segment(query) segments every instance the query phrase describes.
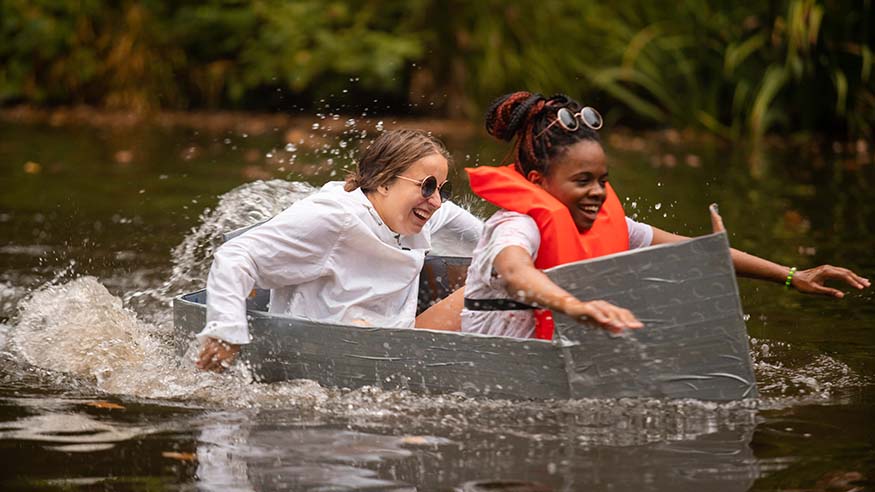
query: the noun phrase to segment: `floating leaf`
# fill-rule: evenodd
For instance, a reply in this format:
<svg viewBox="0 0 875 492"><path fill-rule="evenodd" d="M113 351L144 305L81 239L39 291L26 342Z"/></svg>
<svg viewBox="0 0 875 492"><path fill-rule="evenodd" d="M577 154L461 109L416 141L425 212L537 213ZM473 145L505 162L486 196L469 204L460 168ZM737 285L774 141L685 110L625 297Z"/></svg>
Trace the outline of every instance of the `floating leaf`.
<svg viewBox="0 0 875 492"><path fill-rule="evenodd" d="M428 440L421 436L407 436L401 439L402 443L412 445L423 445L428 444Z"/></svg>
<svg viewBox="0 0 875 492"><path fill-rule="evenodd" d="M29 161L24 164L23 169L27 174L36 174L40 172L42 168L41 164L31 161Z"/></svg>
<svg viewBox="0 0 875 492"><path fill-rule="evenodd" d="M87 402L86 405L91 406L96 408L107 409L125 409L125 407L121 405L115 403L104 401L95 401L93 402Z"/></svg>
<svg viewBox="0 0 875 492"><path fill-rule="evenodd" d="M192 453L169 451L165 451L161 453L162 457L173 459L180 461L192 462L197 460L197 456L196 453Z"/></svg>
<svg viewBox="0 0 875 492"><path fill-rule="evenodd" d="M124 149L126 150L121 150L117 151L114 155L114 159L117 163L122 164L128 164L132 162L134 157L134 153L130 150Z"/></svg>
<svg viewBox="0 0 875 492"><path fill-rule="evenodd" d="M434 436L405 436L400 439L401 444L412 446L430 446L445 445L453 442L447 439Z"/></svg>

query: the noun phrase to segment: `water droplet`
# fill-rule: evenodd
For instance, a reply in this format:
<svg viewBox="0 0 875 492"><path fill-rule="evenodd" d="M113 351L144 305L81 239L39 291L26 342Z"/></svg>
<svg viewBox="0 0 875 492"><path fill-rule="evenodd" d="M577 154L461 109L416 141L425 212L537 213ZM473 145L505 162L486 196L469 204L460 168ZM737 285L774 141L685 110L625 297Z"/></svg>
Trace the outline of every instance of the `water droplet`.
<svg viewBox="0 0 875 492"><path fill-rule="evenodd" d="M662 205L661 203L657 203L657 205L656 203L654 207L656 211L660 209Z"/></svg>
<svg viewBox="0 0 875 492"><path fill-rule="evenodd" d="M320 128L320 124L318 123L313 123L311 127L312 130L318 130Z"/></svg>
<svg viewBox="0 0 875 492"><path fill-rule="evenodd" d="M381 120L379 121L378 121L375 127L377 131L383 131L383 121Z"/></svg>
<svg viewBox="0 0 875 492"><path fill-rule="evenodd" d="M296 145L292 143L288 143L285 147L285 151L290 152L294 152L297 150L297 146Z"/></svg>
<svg viewBox="0 0 875 492"><path fill-rule="evenodd" d="M265 154L265 157L269 159L273 157L273 153L271 152L267 152L269 153Z"/></svg>

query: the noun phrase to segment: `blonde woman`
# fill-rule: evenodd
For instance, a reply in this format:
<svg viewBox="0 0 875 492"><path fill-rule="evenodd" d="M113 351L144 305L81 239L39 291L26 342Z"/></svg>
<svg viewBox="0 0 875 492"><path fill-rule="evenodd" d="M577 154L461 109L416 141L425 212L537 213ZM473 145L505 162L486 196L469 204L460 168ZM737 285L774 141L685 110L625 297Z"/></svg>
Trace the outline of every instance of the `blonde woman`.
<svg viewBox="0 0 875 492"><path fill-rule="evenodd" d="M329 184L320 191L295 204L266 223L226 243L216 251L207 284L207 324L198 336L204 343L197 365L205 370L220 370L236 356L241 346L251 341L245 314L245 299L254 286L271 289L269 311L327 323L368 325L386 327L413 327L416 313L419 274L431 245L432 234L441 229L452 233L470 245L476 244L482 229L482 221L447 200L451 195L451 184L447 181L450 156L438 139L419 131L398 130L384 132L361 154L356 171L349 176L345 184Z"/></svg>

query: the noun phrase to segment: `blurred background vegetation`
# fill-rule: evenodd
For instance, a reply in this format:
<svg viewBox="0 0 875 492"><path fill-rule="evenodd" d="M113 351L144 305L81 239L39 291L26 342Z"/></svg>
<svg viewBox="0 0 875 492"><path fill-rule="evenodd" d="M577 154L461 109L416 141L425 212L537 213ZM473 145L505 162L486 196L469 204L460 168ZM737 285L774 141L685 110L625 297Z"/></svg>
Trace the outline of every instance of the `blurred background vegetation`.
<svg viewBox="0 0 875 492"><path fill-rule="evenodd" d="M519 89L567 93L599 108L610 119L628 126L703 130L731 141L760 139L767 134L826 134L834 138L872 140L875 121L875 76L873 72L875 17L871 0L757 0L753 1L661 0L541 0L534 2L439 0L289 0L117 1L0 0L0 106L25 105L49 107L83 104L144 113L161 110L240 109L278 111L318 111L326 102L346 110L479 119L482 109L499 94Z"/></svg>

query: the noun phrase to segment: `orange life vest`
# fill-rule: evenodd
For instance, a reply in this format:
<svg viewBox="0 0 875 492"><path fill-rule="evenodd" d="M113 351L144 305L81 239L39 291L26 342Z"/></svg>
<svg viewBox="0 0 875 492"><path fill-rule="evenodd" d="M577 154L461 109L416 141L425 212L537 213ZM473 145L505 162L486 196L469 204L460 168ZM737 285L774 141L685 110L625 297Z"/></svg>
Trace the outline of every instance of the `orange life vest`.
<svg viewBox="0 0 875 492"><path fill-rule="evenodd" d="M629 250L628 230L622 205L609 183L606 189L607 196L592 227L584 233L579 232L569 210L559 200L521 175L512 164L504 167L483 166L465 169L468 174L472 191L489 202L508 210L529 215L535 220L542 238L534 265L538 268L544 269L563 264ZM554 324L549 310L537 310L534 338L552 340Z"/></svg>

